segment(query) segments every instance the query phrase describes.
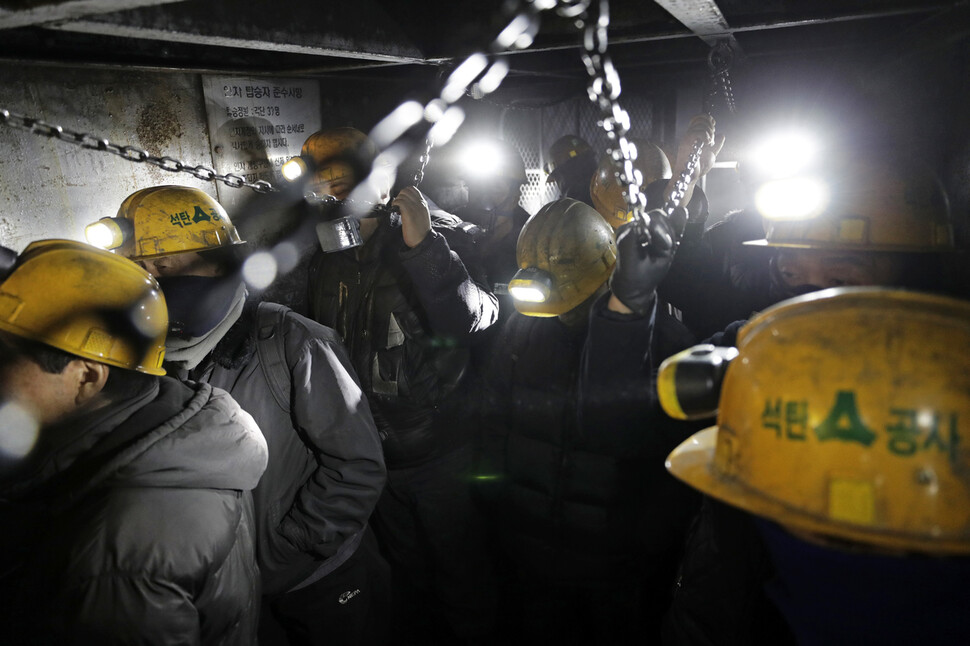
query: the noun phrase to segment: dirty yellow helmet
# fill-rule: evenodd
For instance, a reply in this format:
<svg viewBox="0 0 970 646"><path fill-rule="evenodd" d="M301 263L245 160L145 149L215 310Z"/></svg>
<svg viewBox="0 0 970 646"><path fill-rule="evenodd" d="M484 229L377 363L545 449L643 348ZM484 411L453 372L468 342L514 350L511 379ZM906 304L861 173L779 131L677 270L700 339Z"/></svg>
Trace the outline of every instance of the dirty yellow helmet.
<svg viewBox="0 0 970 646"><path fill-rule="evenodd" d="M78 242L63 240L45 240L32 243L22 252L13 271L0 285L0 330L54 347L77 356L109 365L155 375L164 375L163 363L168 317L166 303L157 282L142 268L121 256Z"/></svg>
<svg viewBox="0 0 970 646"><path fill-rule="evenodd" d="M892 162L874 162L868 164L854 163L818 178L800 177L783 179L766 183L757 190L755 201L766 220L766 238L743 243L754 246L877 252L933 252L952 251L955 246L946 193L937 177L926 169L899 165ZM810 217L799 217L789 220L773 216L773 205L803 194L800 201L818 203ZM782 205L777 211L785 212Z"/></svg>
<svg viewBox="0 0 970 646"><path fill-rule="evenodd" d="M575 159L580 159L586 157L592 157L594 153L590 145L580 137L573 135L566 135L556 140L550 147L545 169L549 176L549 181L556 181L561 175L565 165Z"/></svg>
<svg viewBox="0 0 970 646"><path fill-rule="evenodd" d="M525 223L517 242L517 259L520 269L509 283L509 291L513 298L515 308L522 314L540 317L559 316L573 309L595 293L608 279L616 261L617 252L613 232L600 215L588 205L569 198L564 198L545 205Z"/></svg>
<svg viewBox="0 0 970 646"><path fill-rule="evenodd" d="M174 185L164 185L135 191L123 201L115 218L104 218L86 227L85 234L89 243L114 251L132 260L137 261L184 253L202 251L243 243L222 206L214 199L200 189Z"/></svg>
<svg viewBox="0 0 970 646"><path fill-rule="evenodd" d="M825 536L892 549L941 554L970 554L970 451L966 439L970 408L970 303L940 296L876 288L835 288L784 301L754 317L739 335L739 356L732 361L724 378L716 426L696 434L672 452L666 464L674 475L705 493L799 532Z"/></svg>
<svg viewBox="0 0 970 646"><path fill-rule="evenodd" d="M632 215L628 208L624 195L626 187L620 184L616 178L614 162L609 155L603 155L590 183L590 194L594 207L615 230L632 219ZM636 139L631 141L636 145L637 157L632 164L642 175L641 189L645 189L648 184L660 179L669 179L672 175L670 163L665 153L656 145L646 141Z"/></svg>
<svg viewBox="0 0 970 646"><path fill-rule="evenodd" d="M309 136L303 145L301 155L313 161L313 177L310 184L314 186L347 178L351 185L355 185L367 176L378 153L377 147L366 134L352 127L342 127L318 131Z"/></svg>

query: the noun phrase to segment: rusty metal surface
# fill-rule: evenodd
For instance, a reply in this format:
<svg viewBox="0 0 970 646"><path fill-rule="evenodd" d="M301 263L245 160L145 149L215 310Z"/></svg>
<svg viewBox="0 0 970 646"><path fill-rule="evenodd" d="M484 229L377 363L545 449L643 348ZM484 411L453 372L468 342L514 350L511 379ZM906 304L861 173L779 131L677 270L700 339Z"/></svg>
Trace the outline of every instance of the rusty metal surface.
<svg viewBox="0 0 970 646"><path fill-rule="evenodd" d="M194 164L212 164L199 79L198 75L130 73L122 75L112 72L0 65L5 82L0 88L0 102L9 109L33 115L69 127L138 146L155 155L170 155ZM215 196L215 186L184 174L173 174L145 164L133 164L118 157L39 137L22 130L0 129L0 243L20 251L33 239L55 237L82 240L85 225L98 218L114 215L123 199L137 189L162 184L179 184L198 187Z"/></svg>

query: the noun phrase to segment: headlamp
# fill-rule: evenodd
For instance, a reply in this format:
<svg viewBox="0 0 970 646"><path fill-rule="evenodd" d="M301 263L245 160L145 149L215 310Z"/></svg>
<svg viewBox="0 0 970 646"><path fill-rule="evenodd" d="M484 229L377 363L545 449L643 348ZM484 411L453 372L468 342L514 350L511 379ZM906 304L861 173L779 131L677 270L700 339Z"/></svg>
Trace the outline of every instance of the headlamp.
<svg viewBox="0 0 970 646"><path fill-rule="evenodd" d="M740 353L735 347L719 347L709 344L702 344L687 349L668 358L661 364L657 379L657 391L659 401L664 411L671 417L682 420L691 420L714 417L717 413L722 382L728 366Z"/></svg>
<svg viewBox="0 0 970 646"><path fill-rule="evenodd" d="M133 237L134 231L132 222L126 218L117 218L107 217L85 226L85 238L89 244L107 250L117 249Z"/></svg>
<svg viewBox="0 0 970 646"><path fill-rule="evenodd" d="M551 295L553 282L552 277L548 272L534 267L527 267L518 271L508 284L508 292L515 299L522 302L541 303L546 302Z"/></svg>
<svg viewBox="0 0 970 646"><path fill-rule="evenodd" d="M493 176L499 173L502 169L503 160L500 149L495 145L488 142L476 142L464 149L459 157L460 166L464 174L471 177L480 178Z"/></svg>
<svg viewBox="0 0 970 646"><path fill-rule="evenodd" d="M755 206L763 217L770 220L801 220L813 218L821 214L829 203L829 192L825 183L819 179L811 177L792 177L767 182L757 189L755 196Z"/></svg>
<svg viewBox="0 0 970 646"><path fill-rule="evenodd" d="M308 173L310 167L306 159L302 156L298 156L290 159L281 166L280 171L284 179L289 182L295 182Z"/></svg>
<svg viewBox="0 0 970 646"><path fill-rule="evenodd" d="M760 142L751 153L751 158L754 165L763 176L774 178L790 177L803 172L816 164L820 146L816 138L806 132L798 130L789 130L775 133Z"/></svg>

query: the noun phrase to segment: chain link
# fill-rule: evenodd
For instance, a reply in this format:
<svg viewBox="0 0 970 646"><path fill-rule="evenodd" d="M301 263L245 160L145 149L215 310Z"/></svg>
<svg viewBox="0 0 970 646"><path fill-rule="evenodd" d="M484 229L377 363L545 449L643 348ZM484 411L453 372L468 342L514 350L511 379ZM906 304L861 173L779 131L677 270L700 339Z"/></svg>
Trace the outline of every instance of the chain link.
<svg viewBox="0 0 970 646"><path fill-rule="evenodd" d="M646 196L641 192L633 162L636 155L635 145L626 138L630 128L630 117L626 110L622 108L618 100L621 92L620 79L607 52L608 45L609 9L607 0L593 0L583 3L575 3L567 8L576 17L576 27L583 29L583 48L582 59L590 78L587 88L589 99L599 110L602 117L598 123L604 130L612 145L609 151L618 181L625 187L624 196L631 213L646 234L644 211L646 207ZM580 12L580 4L585 5Z"/></svg>
<svg viewBox="0 0 970 646"><path fill-rule="evenodd" d="M583 30L583 61L590 77L587 89L591 102L599 108L602 118L598 123L614 146L609 150L618 181L625 186L624 197L636 223L641 241L644 245L649 244L649 216L645 214L646 196L641 192L633 162L636 154L635 145L626 138L630 127L630 117L618 102L621 90L619 77L607 53L608 45L609 9L608 0L580 0L564 2L557 11L562 15L576 18L576 25ZM712 80L711 87L704 100L704 111L709 115L713 113L715 96L722 95L731 112L736 111L729 72L734 53L727 39L718 42L711 50L708 61ZM678 176L673 189L662 208L664 214L669 218L683 199L700 162L704 141L696 140L685 166Z"/></svg>
<svg viewBox="0 0 970 646"><path fill-rule="evenodd" d="M714 100L719 94L732 114L736 112L736 107L730 75L730 69L734 60L735 52L728 39L720 39L711 49L708 56L708 64L711 76L711 87L705 99L705 112L712 115L714 108Z"/></svg>
<svg viewBox="0 0 970 646"><path fill-rule="evenodd" d="M419 158L419 167L414 175L412 184L414 187L418 187L424 179L425 170L430 160L430 157L434 142L432 137L427 137L425 143L425 148L422 154Z"/></svg>
<svg viewBox="0 0 970 646"><path fill-rule="evenodd" d="M266 193L278 191L268 182L263 180L248 182L238 174L219 174L213 169L203 165L191 166L169 156L157 157L150 154L145 150L131 145L119 145L87 133L73 131L59 126L11 112L5 109L0 109L0 122L8 126L25 130L35 134L66 142L87 149L108 152L135 163L147 163L169 172L186 172L203 181L219 181L232 188L248 187L258 193Z"/></svg>

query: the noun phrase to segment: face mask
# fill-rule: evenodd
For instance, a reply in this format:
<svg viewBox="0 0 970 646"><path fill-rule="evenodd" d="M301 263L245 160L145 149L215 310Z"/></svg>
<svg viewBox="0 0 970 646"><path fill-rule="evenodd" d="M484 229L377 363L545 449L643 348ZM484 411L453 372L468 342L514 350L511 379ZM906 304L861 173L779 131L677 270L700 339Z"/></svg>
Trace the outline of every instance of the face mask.
<svg viewBox="0 0 970 646"><path fill-rule="evenodd" d="M756 523L771 555L776 577L765 585L768 595L786 618L799 643L805 646L819 646L833 644L891 644L954 643L966 641L967 576L970 571L970 557L936 557L927 555L874 553L861 547L850 551L802 540L776 524L757 518Z"/></svg>
<svg viewBox="0 0 970 646"><path fill-rule="evenodd" d="M238 279L219 277L181 276L170 276L157 279L165 296L169 317L169 333L180 338L195 338L203 336L214 328L226 317L233 303L240 284Z"/></svg>
<svg viewBox="0 0 970 646"><path fill-rule="evenodd" d="M822 287L815 285L808 284L795 286L789 286L782 277L777 267L776 261L773 257L769 262L769 296L776 302L778 302L823 289Z"/></svg>

